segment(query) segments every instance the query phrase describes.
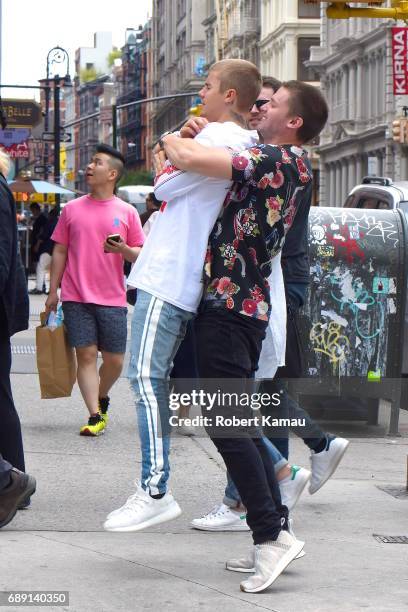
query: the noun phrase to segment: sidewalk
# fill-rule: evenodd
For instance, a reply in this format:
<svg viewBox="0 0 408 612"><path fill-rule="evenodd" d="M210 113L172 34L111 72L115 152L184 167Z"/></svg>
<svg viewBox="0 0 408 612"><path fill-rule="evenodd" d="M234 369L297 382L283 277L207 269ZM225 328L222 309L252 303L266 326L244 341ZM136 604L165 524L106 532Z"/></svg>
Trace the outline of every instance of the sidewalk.
<svg viewBox="0 0 408 612"><path fill-rule="evenodd" d="M33 374L35 354L14 354L14 372L12 378L15 400L22 419L28 471L37 477L38 487L30 509L20 512L13 522L0 531L0 590L66 590L70 592L70 607L43 609L77 612L137 611L141 610L235 612L261 609L282 612L356 612L360 610L399 612L407 607L408 578L407 573L408 545L379 543L371 534L408 536L408 496L396 498L378 487L402 488L406 476L407 436L394 439L384 437L382 427L367 428L363 423L331 426L331 430L350 435L352 442L343 462L333 478L314 497L305 492L293 514L296 535L306 541L306 556L292 564L268 591L259 595L243 594L238 587L244 576L223 570L226 558L245 552L251 541L248 533L215 534L190 530L188 521L202 514L221 498L224 482L223 466L211 442L205 439L173 437L171 489L185 512L178 520L139 533L121 534L103 532L102 524L108 512L121 505L132 490L132 482L140 475L140 458L133 403L127 380L122 378L112 392L112 415L106 434L97 439L80 437L77 431L87 417L77 387L70 399L40 401L37 376ZM291 443L291 461L307 466L308 452L301 441L293 439ZM13 340L15 345L31 346L37 315L33 315L31 329ZM408 432L408 413L401 415L401 430ZM34 313L42 301L36 299Z"/></svg>

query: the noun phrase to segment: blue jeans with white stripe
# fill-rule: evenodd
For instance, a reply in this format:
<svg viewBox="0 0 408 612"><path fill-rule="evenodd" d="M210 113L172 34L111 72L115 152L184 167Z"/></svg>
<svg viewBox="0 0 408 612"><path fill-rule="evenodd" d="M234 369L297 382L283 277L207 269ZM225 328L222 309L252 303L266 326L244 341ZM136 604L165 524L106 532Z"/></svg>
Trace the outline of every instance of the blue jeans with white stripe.
<svg viewBox="0 0 408 612"><path fill-rule="evenodd" d="M183 310L144 291L138 289L137 298L132 320L131 339L131 353L128 374L135 395L138 424L142 455L142 466L141 487L152 495L165 494L170 471L169 460L170 443L169 408L169 377L173 360L185 334L188 321L194 317L193 313Z"/></svg>

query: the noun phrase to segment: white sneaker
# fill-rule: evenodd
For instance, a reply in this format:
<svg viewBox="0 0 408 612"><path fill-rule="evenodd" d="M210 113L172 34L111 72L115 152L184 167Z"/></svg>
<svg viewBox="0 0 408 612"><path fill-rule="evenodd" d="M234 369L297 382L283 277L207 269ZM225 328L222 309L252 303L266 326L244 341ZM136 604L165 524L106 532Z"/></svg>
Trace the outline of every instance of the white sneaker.
<svg viewBox="0 0 408 612"><path fill-rule="evenodd" d="M296 539L286 531L281 531L276 541L272 541L255 546L255 574L241 583L240 587L243 592L256 593L263 591L273 583L289 564L300 552L303 549L304 543Z"/></svg>
<svg viewBox="0 0 408 612"><path fill-rule="evenodd" d="M300 496L311 477L311 472L304 468L293 465L291 467L291 475L278 482L280 490L283 505L287 506L289 512L294 508Z"/></svg>
<svg viewBox="0 0 408 612"><path fill-rule="evenodd" d="M193 528L206 531L250 531L246 521L246 513L233 510L228 506L222 503L220 506L216 506L207 514L201 518L192 520L190 524Z"/></svg>
<svg viewBox="0 0 408 612"><path fill-rule="evenodd" d="M328 439L327 447L322 451L318 453L312 453L310 458L312 471L311 479L309 489L309 493L312 494L316 493L334 473L349 445L349 440L338 437Z"/></svg>
<svg viewBox="0 0 408 612"><path fill-rule="evenodd" d="M232 558L227 561L225 566L227 570L232 571L244 573L255 573L255 547L252 547L247 556L239 558ZM296 539L293 529L293 520L289 518L288 523L289 529L289 533L292 537ZM305 556L306 552L302 549L294 559L299 559Z"/></svg>
<svg viewBox="0 0 408 612"><path fill-rule="evenodd" d="M232 571L246 573L251 573L255 572L255 546L253 546L246 557L228 559L225 566L227 570Z"/></svg>
<svg viewBox="0 0 408 612"><path fill-rule="evenodd" d="M109 514L103 526L106 531L121 532L126 532L139 531L152 526L177 518L182 512L179 506L170 493L166 493L161 499L154 499L140 487L138 487L135 494L129 497L126 503L120 508Z"/></svg>
<svg viewBox="0 0 408 612"><path fill-rule="evenodd" d="M288 530L291 536L292 536L296 539L297 539L293 529L293 519L289 518L288 521ZM303 548L299 553L295 558L295 559L299 559L305 556L306 553Z"/></svg>

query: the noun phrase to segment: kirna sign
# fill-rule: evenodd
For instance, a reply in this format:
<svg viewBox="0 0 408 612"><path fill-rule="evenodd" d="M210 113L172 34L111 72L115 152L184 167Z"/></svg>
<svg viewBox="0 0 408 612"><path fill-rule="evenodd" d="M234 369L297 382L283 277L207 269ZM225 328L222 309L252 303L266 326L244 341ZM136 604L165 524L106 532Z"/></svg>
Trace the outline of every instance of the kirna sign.
<svg viewBox="0 0 408 612"><path fill-rule="evenodd" d="M393 91L395 95L403 95L408 94L408 27L391 27L392 45L393 80Z"/></svg>

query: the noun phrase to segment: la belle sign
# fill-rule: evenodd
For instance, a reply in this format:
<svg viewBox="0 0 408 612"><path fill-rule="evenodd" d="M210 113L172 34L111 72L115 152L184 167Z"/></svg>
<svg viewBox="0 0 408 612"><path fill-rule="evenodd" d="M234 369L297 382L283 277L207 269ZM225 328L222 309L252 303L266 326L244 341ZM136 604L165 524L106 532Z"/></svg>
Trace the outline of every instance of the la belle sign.
<svg viewBox="0 0 408 612"><path fill-rule="evenodd" d="M34 127L40 123L42 118L42 110L40 105L36 102L32 100L18 99L2 99L2 107L7 120L7 128L30 128Z"/></svg>

